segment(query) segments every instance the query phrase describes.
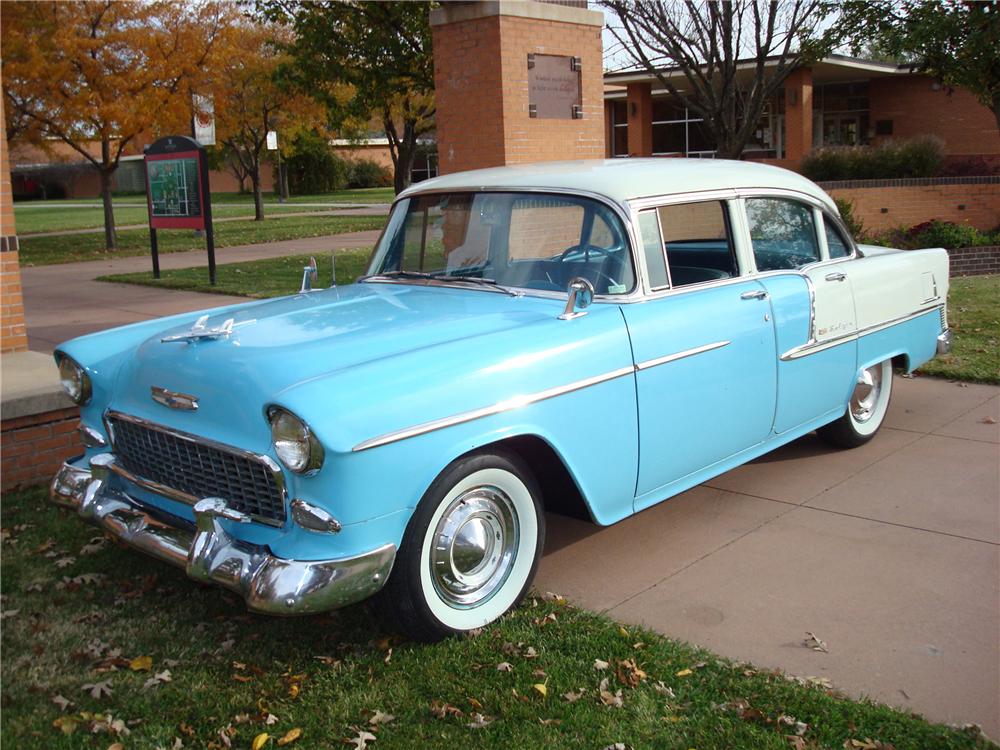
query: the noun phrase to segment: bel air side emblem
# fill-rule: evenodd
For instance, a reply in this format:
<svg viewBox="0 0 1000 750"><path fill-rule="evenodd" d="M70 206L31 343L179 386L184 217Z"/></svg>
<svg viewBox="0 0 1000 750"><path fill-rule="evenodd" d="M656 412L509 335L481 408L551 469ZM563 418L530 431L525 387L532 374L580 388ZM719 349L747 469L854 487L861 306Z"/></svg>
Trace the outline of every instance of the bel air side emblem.
<svg viewBox="0 0 1000 750"><path fill-rule="evenodd" d="M156 386L151 386L151 397L156 402L173 409L195 411L198 409L198 396L175 392Z"/></svg>

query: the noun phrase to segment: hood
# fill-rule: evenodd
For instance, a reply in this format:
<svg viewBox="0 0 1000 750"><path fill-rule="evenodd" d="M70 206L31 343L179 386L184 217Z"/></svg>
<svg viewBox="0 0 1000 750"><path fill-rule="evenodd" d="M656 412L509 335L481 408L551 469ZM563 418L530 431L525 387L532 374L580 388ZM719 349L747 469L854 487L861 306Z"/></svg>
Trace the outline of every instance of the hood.
<svg viewBox="0 0 1000 750"><path fill-rule="evenodd" d="M446 343L478 338L558 316L564 303L559 300L512 296L476 289L398 284L364 283L249 304L207 317L205 328L221 327L232 318L232 332L220 338L165 342L161 340L191 331L191 323L168 327L145 340L119 370L112 408L203 434L205 424L223 424L235 434L245 434L264 425L259 411L285 390L301 382L378 360ZM195 396L199 399L198 412L174 410L152 401L149 390L154 386Z"/></svg>

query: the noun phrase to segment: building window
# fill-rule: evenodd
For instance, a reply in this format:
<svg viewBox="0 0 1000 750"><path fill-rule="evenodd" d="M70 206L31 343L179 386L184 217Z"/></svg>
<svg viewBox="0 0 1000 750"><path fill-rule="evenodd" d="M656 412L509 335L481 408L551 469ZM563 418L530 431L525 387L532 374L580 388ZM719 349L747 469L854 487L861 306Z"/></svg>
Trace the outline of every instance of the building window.
<svg viewBox="0 0 1000 750"><path fill-rule="evenodd" d="M411 169L411 183L415 183L438 176L438 161L436 153L423 151L418 151L414 158L413 165Z"/></svg>
<svg viewBox="0 0 1000 750"><path fill-rule="evenodd" d="M660 98L652 101L652 155L679 155L693 157L706 157L713 158L715 154L715 147L703 123L703 119L693 114L686 108L670 99Z"/></svg>
<svg viewBox="0 0 1000 750"><path fill-rule="evenodd" d="M867 81L853 83L831 84L814 87L814 146L855 145L865 145L869 143L870 116L869 85Z"/></svg>
<svg viewBox="0 0 1000 750"><path fill-rule="evenodd" d="M628 131L627 112L628 106L626 100L611 102L612 147L612 157L621 157L628 156Z"/></svg>

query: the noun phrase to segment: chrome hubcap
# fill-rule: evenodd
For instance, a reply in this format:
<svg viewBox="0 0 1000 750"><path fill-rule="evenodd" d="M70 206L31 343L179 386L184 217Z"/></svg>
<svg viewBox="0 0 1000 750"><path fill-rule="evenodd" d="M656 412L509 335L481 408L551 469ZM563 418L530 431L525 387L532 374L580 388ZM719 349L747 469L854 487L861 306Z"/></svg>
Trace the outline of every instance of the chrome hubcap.
<svg viewBox="0 0 1000 750"><path fill-rule="evenodd" d="M495 593L510 573L518 543L518 525L511 500L501 489L491 486L480 486L464 492L450 504L441 517L433 534L430 558L431 572L435 587L444 600L457 607L470 607L479 605Z"/></svg>
<svg viewBox="0 0 1000 750"><path fill-rule="evenodd" d="M871 418L878 403L882 382L882 366L879 364L865 370L861 374L852 395L850 407L853 419L859 423L866 422Z"/></svg>

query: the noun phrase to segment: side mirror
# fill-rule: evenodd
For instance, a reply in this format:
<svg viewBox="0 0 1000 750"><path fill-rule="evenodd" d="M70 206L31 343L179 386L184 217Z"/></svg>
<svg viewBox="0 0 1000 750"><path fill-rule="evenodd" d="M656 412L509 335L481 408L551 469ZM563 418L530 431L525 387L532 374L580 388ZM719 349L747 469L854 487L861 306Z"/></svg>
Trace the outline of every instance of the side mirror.
<svg viewBox="0 0 1000 750"><path fill-rule="evenodd" d="M303 267L303 275L300 293L305 293L312 290L312 286L318 279L317 263L314 257L310 257L309 265Z"/></svg>
<svg viewBox="0 0 1000 750"><path fill-rule="evenodd" d="M560 320L569 320L587 314L583 311L592 304L595 291L593 284L588 280L582 277L576 277L570 283L568 289L568 297L565 309L559 317Z"/></svg>

